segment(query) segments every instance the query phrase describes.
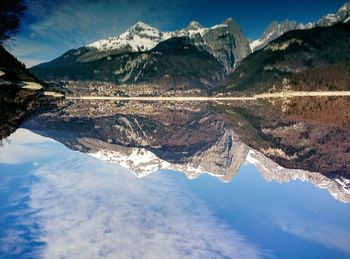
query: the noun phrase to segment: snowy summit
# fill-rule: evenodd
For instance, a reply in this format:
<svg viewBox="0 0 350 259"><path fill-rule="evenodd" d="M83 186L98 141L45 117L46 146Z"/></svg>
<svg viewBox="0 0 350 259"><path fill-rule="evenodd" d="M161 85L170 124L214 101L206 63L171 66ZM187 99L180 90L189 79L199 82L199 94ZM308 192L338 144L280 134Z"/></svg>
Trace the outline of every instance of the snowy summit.
<svg viewBox="0 0 350 259"><path fill-rule="evenodd" d="M163 32L149 25L140 21L123 33L118 36L100 40L87 45L87 47L94 48L98 49L98 51L105 51L116 50L137 52L141 51L145 51L149 50L153 48L159 43L168 39L175 37L185 37L183 36L192 37L198 35L202 36L211 30L222 27L227 27L227 24L222 24L216 25L210 28L205 28L199 23L195 21L191 21L185 29L181 29L174 32Z"/></svg>
<svg viewBox="0 0 350 259"><path fill-rule="evenodd" d="M144 23L139 21L125 32L118 36L100 40L90 44L86 46L96 48L100 51L107 51L117 49L123 49L131 51L146 51L156 46L160 42L166 39L165 35L157 29L150 26Z"/></svg>

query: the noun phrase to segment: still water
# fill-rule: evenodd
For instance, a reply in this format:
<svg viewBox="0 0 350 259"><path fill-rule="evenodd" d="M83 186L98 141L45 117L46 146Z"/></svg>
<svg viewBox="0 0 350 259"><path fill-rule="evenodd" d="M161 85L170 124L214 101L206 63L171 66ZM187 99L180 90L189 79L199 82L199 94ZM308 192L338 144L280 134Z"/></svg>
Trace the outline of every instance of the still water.
<svg viewBox="0 0 350 259"><path fill-rule="evenodd" d="M350 98L296 98L257 102L210 103L128 102L60 101L28 118L14 133L1 141L0 156L0 258L350 258Z"/></svg>
<svg viewBox="0 0 350 259"><path fill-rule="evenodd" d="M350 258L350 204L345 200L336 199L327 188L320 188L306 179L298 180L278 181L262 175L255 159L250 154L232 179L228 181L204 173L190 179L179 170L158 170L143 177L139 177L120 165L103 161L85 153L71 150L57 141L21 128L4 141L0 151L0 170L1 174L0 193L0 253L2 258L31 258L35 257L56 258L276 258ZM279 165L269 162L270 172Z"/></svg>

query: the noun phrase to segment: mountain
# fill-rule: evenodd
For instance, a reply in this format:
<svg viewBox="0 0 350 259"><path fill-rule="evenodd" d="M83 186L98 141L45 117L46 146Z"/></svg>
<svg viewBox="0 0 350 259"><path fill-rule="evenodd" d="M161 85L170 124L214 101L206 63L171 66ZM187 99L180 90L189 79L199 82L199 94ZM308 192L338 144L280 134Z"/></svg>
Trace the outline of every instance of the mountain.
<svg viewBox="0 0 350 259"><path fill-rule="evenodd" d="M318 27L307 30L298 30L290 31L273 41L261 50L256 51L243 60L238 68L229 76L223 85L219 90L226 93L233 92L244 92L248 94L260 92L293 90L308 91L331 90L349 90L350 82L350 25L345 23L340 23L329 27Z"/></svg>
<svg viewBox="0 0 350 259"><path fill-rule="evenodd" d="M151 50L143 52L130 52L110 55L87 61L80 60L84 55L84 53L91 54L89 48L85 48L71 51L51 62L34 67L32 71L40 78L48 80L54 80L65 79L81 81L105 81L125 85L144 84L157 85L167 89L183 89L196 87L206 89L211 87L223 79L225 72L223 67L218 60L207 52L196 47L192 39L185 38L171 38L160 43Z"/></svg>
<svg viewBox="0 0 350 259"><path fill-rule="evenodd" d="M204 47L203 48L217 58L220 62L225 68L227 72L231 72L250 52L249 42L245 38L239 27L233 19L226 19L224 23L212 27L208 29L204 29L199 27L197 30L193 30L189 29L190 25L186 30L178 32L177 33L185 32L185 36L186 35L194 39L196 46ZM195 33L198 29L200 33Z"/></svg>
<svg viewBox="0 0 350 259"><path fill-rule="evenodd" d="M295 21L286 20L279 23L275 21L270 24L260 38L254 41L250 44L252 51L258 50L264 47L270 42L276 39L281 36L285 33L292 30L298 30L309 29L317 27L323 27L335 25L337 23L342 22L346 23L349 22L350 12L350 1L341 7L335 14L329 14L321 18L315 22L310 22L306 24L298 23Z"/></svg>
<svg viewBox="0 0 350 259"><path fill-rule="evenodd" d="M237 24L231 19L226 19L224 23L210 28L205 28L196 22L191 22L186 28L173 32L162 32L143 23L139 22L124 33L116 37L101 40L80 48L68 51L53 61L30 68L35 75L44 80L58 80L62 79L75 80L87 80L106 81L118 84L160 84L168 88L179 87L186 87L209 88L213 87L245 57L250 53L249 43L244 37Z"/></svg>
<svg viewBox="0 0 350 259"><path fill-rule="evenodd" d="M329 14L321 18L316 22L316 26L321 26L325 27L326 26L330 26L335 25L335 24L340 22L347 23L350 21L349 19L350 17L350 2L349 2L345 4L334 14Z"/></svg>
<svg viewBox="0 0 350 259"><path fill-rule="evenodd" d="M159 30L139 21L127 31L118 36L100 40L90 44L86 46L93 50L97 50L98 52L102 52L115 51L120 53L129 52L137 52L146 51L151 49L161 42L170 38L172 36L168 34L160 32Z"/></svg>
<svg viewBox="0 0 350 259"><path fill-rule="evenodd" d="M202 25L195 21L191 21L187 27L173 32L162 32L142 22L138 22L127 31L118 36L98 41L86 46L92 49L92 50L97 49L98 52L107 52L112 51L113 53L136 52L148 51L155 47L158 44L163 41L173 38L185 37L193 40L196 46L204 49L218 59L224 66L227 71L231 71L237 63L250 53L249 44L245 38L238 25L231 19L227 19L221 24L208 28L203 27Z"/></svg>

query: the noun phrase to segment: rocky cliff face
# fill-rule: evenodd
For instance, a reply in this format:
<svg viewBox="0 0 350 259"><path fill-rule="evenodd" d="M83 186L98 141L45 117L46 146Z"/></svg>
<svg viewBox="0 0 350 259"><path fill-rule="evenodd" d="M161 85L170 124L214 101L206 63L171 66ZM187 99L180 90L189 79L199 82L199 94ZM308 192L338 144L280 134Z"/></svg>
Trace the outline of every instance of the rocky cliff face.
<svg viewBox="0 0 350 259"><path fill-rule="evenodd" d="M231 19L226 19L224 23L213 28L203 35L200 44L210 53L222 62L227 72L231 72L250 52L249 42L245 38L242 32L237 24Z"/></svg>

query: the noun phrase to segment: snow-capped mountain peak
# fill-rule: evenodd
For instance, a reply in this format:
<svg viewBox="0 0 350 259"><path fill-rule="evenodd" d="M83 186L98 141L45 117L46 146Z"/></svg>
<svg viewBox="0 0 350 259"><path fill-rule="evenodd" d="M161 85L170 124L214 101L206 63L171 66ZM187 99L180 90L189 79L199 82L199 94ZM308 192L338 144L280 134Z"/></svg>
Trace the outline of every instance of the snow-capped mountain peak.
<svg viewBox="0 0 350 259"><path fill-rule="evenodd" d="M285 20L281 22L274 21L267 27L265 31L259 39L254 41L250 44L252 51L259 49L263 47L271 41L279 37L285 33L291 30L296 30L301 29L299 30L308 29L315 27L313 23L304 24L300 23L298 23L295 21Z"/></svg>
<svg viewBox="0 0 350 259"><path fill-rule="evenodd" d="M120 52L130 51L135 52L142 51L146 51L151 49L161 42L174 37L194 37L198 35L202 36L209 32L209 31L228 26L232 19L226 19L223 24L215 25L209 28L203 27L199 22L195 21L191 21L186 28L182 29L172 32L163 32L141 21L139 21L131 27L126 31L118 36L100 40L86 46L90 48L95 48L100 51L120 50Z"/></svg>
<svg viewBox="0 0 350 259"><path fill-rule="evenodd" d="M141 21L139 21L129 29L136 28L140 28L146 30L151 30L156 29L147 24Z"/></svg>
<svg viewBox="0 0 350 259"><path fill-rule="evenodd" d="M250 53L249 44L236 23L231 19L227 19L221 24L206 28L194 20L185 28L171 32L163 32L142 22L138 22L123 33L118 36L97 41L86 46L91 49L93 58L98 57L103 57L110 54L117 54L129 52L145 52L150 50L158 44L171 38L185 37L191 39L195 45L200 47L214 56L224 67L226 71L230 71L234 68L235 64L241 60ZM95 51L104 52L100 55L96 55ZM226 43L232 41L232 45ZM228 54L229 53L234 53L234 55Z"/></svg>
<svg viewBox="0 0 350 259"><path fill-rule="evenodd" d="M349 22L347 21L350 15L350 2L349 2L345 4L334 14L329 14L323 17L318 21L317 20L316 26L330 26L335 24L339 22Z"/></svg>
<svg viewBox="0 0 350 259"><path fill-rule="evenodd" d="M156 46L160 42L168 38L162 32L155 28L151 27L151 26L140 21L139 20L136 24L131 27L125 32L118 36L100 40L90 44L86 47L96 48L100 51L118 50L119 49L122 51L146 51Z"/></svg>
<svg viewBox="0 0 350 259"><path fill-rule="evenodd" d="M205 28L201 25L201 24L196 21L191 21L188 25L186 29L189 30L196 30Z"/></svg>
<svg viewBox="0 0 350 259"><path fill-rule="evenodd" d="M262 48L275 39L279 37L283 34L291 30L299 30L310 29L316 27L324 27L331 26L339 22L349 23L350 19L350 1L341 7L335 14L328 14L322 17L316 22L310 22L306 24L299 23L292 21L286 20L279 23L275 21L270 24L260 38L254 41L250 44L251 50L254 51Z"/></svg>

